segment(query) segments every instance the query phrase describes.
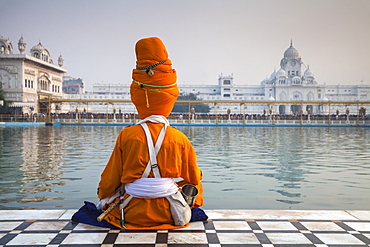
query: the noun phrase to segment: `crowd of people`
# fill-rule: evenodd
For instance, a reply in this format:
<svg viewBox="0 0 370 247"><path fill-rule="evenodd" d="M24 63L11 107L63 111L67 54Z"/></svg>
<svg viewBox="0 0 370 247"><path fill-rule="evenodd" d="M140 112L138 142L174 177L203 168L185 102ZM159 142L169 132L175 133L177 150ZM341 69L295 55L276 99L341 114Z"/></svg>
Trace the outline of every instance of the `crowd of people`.
<svg viewBox="0 0 370 247"><path fill-rule="evenodd" d="M77 119L82 121L107 120L115 119L120 121L131 122L139 121L139 114L129 113L100 113L82 112L80 113L70 112L68 113L55 113L47 114L49 113L22 114L18 115L10 114L0 114L1 121L5 122L10 121L17 122L30 122L34 121L41 122L47 121L50 119L53 121L59 121ZM328 119L329 115L325 114L303 114L302 116L299 114L275 114L271 115L265 114L221 114L197 113L193 114L185 113L172 113L167 117L171 120L185 120L189 119L200 120L210 120L215 121L216 119L221 120L268 120L272 118L276 120L292 120L307 119L309 116L311 120L321 120ZM366 120L370 119L370 115L363 115L349 114L349 120L356 120L358 117L362 120ZM336 120L347 120L347 114L331 114L329 119Z"/></svg>

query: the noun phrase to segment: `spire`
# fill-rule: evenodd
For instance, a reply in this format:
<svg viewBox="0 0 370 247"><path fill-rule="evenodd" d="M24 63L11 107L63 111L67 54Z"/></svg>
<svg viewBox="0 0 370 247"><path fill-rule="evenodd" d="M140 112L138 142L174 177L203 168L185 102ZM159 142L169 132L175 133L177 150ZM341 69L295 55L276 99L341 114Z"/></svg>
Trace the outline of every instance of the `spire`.
<svg viewBox="0 0 370 247"><path fill-rule="evenodd" d="M292 48L292 37L291 39L290 45Z"/></svg>

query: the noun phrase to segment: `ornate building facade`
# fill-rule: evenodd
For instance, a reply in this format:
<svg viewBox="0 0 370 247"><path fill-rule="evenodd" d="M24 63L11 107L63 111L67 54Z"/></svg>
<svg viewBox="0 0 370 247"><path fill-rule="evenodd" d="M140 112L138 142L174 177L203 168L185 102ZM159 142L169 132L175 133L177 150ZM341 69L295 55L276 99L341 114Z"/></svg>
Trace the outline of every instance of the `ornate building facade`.
<svg viewBox="0 0 370 247"><path fill-rule="evenodd" d="M275 99L278 101L289 101L293 103L276 106L278 107L277 112L283 114L300 112L300 106L294 104L294 101L363 101L370 100L370 85L333 85L319 84L316 79L309 65L307 66L304 64L298 52L293 46L291 41L290 47L284 52L283 57L280 62L280 68L278 71L274 71L269 78L264 79L261 84L265 89L265 98ZM330 109L325 109L319 104L315 104L313 105L306 105L304 111L306 111L309 107L314 114L327 114ZM345 105L341 105L341 113L345 112Z"/></svg>
<svg viewBox="0 0 370 247"><path fill-rule="evenodd" d="M12 112L16 114L25 113L31 114L32 113L45 112L48 110L38 105L38 98L45 97L62 98L63 94L62 90L63 74L68 71L62 67L64 62L64 58L60 55L58 59L58 66L54 65L52 58L48 50L40 43L34 46L30 50L30 55L25 54L26 48L26 43L23 37L19 38L18 45L19 54L13 54L13 46L10 40L0 37L0 82L5 93L5 99L14 102L11 106ZM53 111L57 110L55 105L49 105L49 110Z"/></svg>

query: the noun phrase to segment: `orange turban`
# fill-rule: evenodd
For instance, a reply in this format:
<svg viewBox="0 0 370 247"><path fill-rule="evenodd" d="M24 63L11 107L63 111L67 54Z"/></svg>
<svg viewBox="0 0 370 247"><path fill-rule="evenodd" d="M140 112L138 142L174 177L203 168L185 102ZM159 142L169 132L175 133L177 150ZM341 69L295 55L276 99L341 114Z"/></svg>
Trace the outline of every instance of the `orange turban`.
<svg viewBox="0 0 370 247"><path fill-rule="evenodd" d="M137 61L136 64L136 69L133 70L132 77L133 81L130 88L131 99L138 111L140 118L143 119L151 115L162 115L166 117L170 114L179 94L178 88L176 82L177 78L176 71L172 67L172 62L168 58L168 54L165 46L159 38L154 37L150 38L145 38L138 41L135 48Z"/></svg>

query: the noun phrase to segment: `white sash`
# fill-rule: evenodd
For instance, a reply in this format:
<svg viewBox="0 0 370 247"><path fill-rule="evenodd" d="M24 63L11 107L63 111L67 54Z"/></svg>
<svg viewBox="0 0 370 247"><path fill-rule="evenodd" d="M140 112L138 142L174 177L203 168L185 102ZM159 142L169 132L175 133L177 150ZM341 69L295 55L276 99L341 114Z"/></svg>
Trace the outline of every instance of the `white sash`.
<svg viewBox="0 0 370 247"><path fill-rule="evenodd" d="M175 193L179 190L173 179L169 178L140 178L131 183L126 184L125 189L126 187L126 193L134 197L139 198L144 198L148 199L151 198L155 198L166 197Z"/></svg>

